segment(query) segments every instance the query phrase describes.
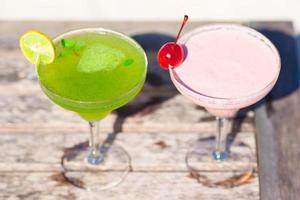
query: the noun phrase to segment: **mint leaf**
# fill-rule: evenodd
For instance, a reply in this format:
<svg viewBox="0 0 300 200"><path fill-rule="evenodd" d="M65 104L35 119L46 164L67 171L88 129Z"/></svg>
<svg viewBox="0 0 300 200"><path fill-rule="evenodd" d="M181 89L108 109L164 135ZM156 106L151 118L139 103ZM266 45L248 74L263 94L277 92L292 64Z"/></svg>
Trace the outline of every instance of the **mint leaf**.
<svg viewBox="0 0 300 200"><path fill-rule="evenodd" d="M75 51L79 51L85 47L86 46L85 42L81 41L79 42L77 42L74 47L74 49Z"/></svg>
<svg viewBox="0 0 300 200"><path fill-rule="evenodd" d="M128 66L132 64L134 61L132 58L128 58L130 59L126 59L123 63L124 66Z"/></svg>
<svg viewBox="0 0 300 200"><path fill-rule="evenodd" d="M70 39L66 39L64 37L61 41L62 46L65 48L73 48L76 44L76 42Z"/></svg>

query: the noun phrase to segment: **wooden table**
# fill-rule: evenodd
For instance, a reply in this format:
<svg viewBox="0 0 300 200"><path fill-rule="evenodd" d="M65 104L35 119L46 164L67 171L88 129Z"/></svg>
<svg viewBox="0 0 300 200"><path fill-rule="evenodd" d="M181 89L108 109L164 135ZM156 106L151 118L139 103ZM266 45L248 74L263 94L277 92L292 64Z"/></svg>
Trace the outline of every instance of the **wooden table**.
<svg viewBox="0 0 300 200"><path fill-rule="evenodd" d="M187 151L193 142L200 138L208 138L212 136L215 130L214 117L179 94L173 86L167 74L157 68L155 56L158 47L164 42L172 39L178 28L178 23L172 22L160 23L150 22L144 23L132 22L128 23L110 22L0 22L0 154L0 199L36 199L41 200L86 199L129 199L146 200L150 199L195 200L259 199L259 182L257 174L247 183L237 187L217 188L206 187L199 183L195 177L191 176L186 168L184 160ZM25 60L18 49L18 37L25 31L32 28L40 29L52 36L67 30L90 26L103 27L112 29L132 35L141 43L147 51L149 59L149 75L143 91L134 102L107 117L101 124L103 134L102 139L114 132L118 132L116 142L123 146L131 156L132 162L132 170L124 181L118 186L107 191L95 192L89 192L76 188L65 181L61 174L60 161L66 150L76 145L88 141L87 124L74 114L66 111L51 103L42 92L37 82L33 67ZM235 130L237 134L235 140L248 144L255 153L255 144L254 111L243 111L237 119ZM254 27L262 27L271 30L280 30L288 34L293 34L292 24L287 22L269 23L250 23ZM223 176L220 172L214 170L214 166L204 163L202 175ZM204 23L193 22L188 25L189 30Z"/></svg>

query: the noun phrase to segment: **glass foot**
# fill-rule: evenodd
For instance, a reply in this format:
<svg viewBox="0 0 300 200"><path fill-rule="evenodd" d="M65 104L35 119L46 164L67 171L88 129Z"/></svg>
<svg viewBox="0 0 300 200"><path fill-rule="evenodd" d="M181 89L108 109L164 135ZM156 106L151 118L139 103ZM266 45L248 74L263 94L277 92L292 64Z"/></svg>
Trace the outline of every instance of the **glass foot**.
<svg viewBox="0 0 300 200"><path fill-rule="evenodd" d="M103 144L100 149L101 155L97 161L91 163L95 164L91 164L90 157L87 157L88 153L88 144L84 145L86 146L78 145L79 148L75 148L68 150L62 158L62 162L63 174L67 181L77 187L91 191L96 191L108 189L117 185L122 182L128 173L131 169L131 160L129 154L121 147L117 145L113 144L108 146Z"/></svg>
<svg viewBox="0 0 300 200"><path fill-rule="evenodd" d="M239 186L249 182L253 178L256 167L256 158L251 149L247 144L240 142L234 142L227 148L226 152L221 153L215 151L214 147L215 143L215 139L212 137L198 140L194 145L191 151L186 154L186 164L190 172L190 176L195 179L199 182L208 187L226 187L224 188Z"/></svg>

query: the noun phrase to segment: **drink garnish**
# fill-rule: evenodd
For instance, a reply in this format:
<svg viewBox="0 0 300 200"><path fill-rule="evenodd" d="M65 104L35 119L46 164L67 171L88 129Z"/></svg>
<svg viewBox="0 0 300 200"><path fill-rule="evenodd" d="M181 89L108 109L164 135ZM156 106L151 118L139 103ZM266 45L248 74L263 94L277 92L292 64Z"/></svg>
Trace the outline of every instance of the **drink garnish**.
<svg viewBox="0 0 300 200"><path fill-rule="evenodd" d="M123 64L124 66L128 66L132 64L132 63L135 61L131 58L124 60Z"/></svg>
<svg viewBox="0 0 300 200"><path fill-rule="evenodd" d="M74 54L77 56L79 56L79 51L85 47L86 46L85 42L81 41L77 42L69 38L62 38L61 41L61 45L63 48L62 52L60 52L59 56L62 57L67 56L73 53Z"/></svg>
<svg viewBox="0 0 300 200"><path fill-rule="evenodd" d="M163 45L160 49L157 56L158 62L159 64L163 69L167 70L171 68L172 69L178 66L183 62L184 58L184 51L183 46L177 43L180 35L188 19L188 17L189 16L185 15L180 29L177 35L175 42L169 42Z"/></svg>
<svg viewBox="0 0 300 200"><path fill-rule="evenodd" d="M75 41L70 39L64 38L62 40L61 38L61 43L64 48L71 48L75 47L76 43Z"/></svg>
<svg viewBox="0 0 300 200"><path fill-rule="evenodd" d="M20 38L19 42L20 48L23 54L28 61L34 64L49 64L53 62L55 58L55 50L54 45L50 37L46 35L46 34L39 31L33 30L32 30L23 34Z"/></svg>

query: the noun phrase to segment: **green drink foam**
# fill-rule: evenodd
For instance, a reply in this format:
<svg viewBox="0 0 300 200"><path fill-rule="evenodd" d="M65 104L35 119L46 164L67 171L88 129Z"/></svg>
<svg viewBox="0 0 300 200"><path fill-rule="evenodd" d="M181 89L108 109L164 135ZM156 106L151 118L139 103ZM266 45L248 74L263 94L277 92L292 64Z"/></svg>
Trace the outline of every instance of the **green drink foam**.
<svg viewBox="0 0 300 200"><path fill-rule="evenodd" d="M84 72L93 72L103 70L114 70L121 63L125 56L123 52L117 49L111 48L111 47L100 44L96 44L88 47L83 52L79 62L77 66L78 70Z"/></svg>

